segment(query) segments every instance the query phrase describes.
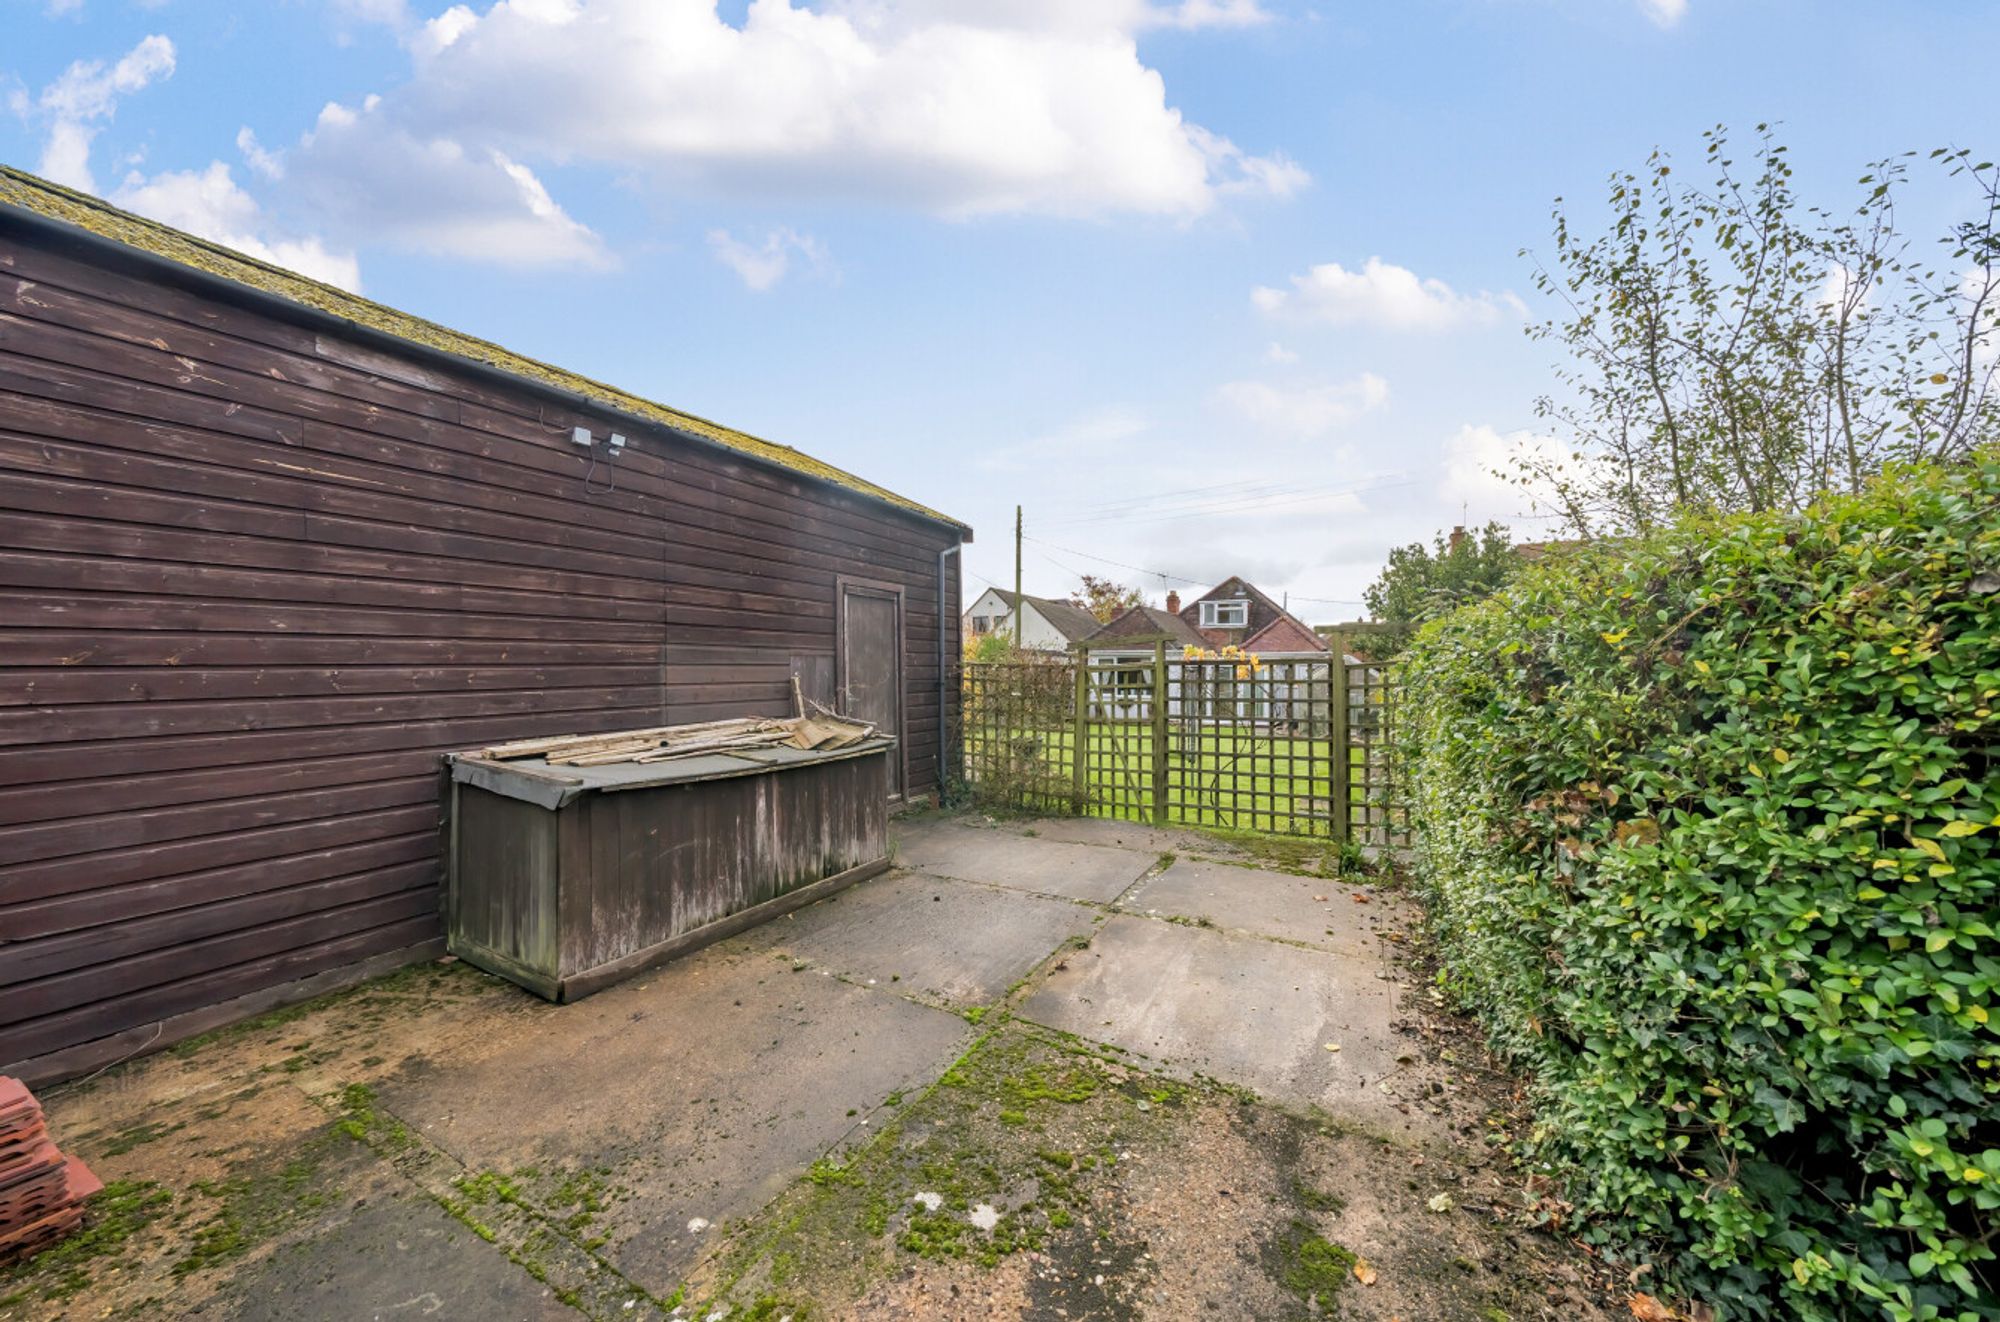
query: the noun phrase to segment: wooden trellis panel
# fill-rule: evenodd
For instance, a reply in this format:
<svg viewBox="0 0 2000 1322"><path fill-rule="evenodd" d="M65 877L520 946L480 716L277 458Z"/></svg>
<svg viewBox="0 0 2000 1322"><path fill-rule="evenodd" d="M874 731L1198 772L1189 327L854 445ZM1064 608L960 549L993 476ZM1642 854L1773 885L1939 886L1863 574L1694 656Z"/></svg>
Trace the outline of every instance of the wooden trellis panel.
<svg viewBox="0 0 2000 1322"><path fill-rule="evenodd" d="M1146 660L1118 662L1103 658L969 664L965 667L962 740L966 782L979 800L1010 810L1091 815L1154 823L1313 837L1393 850L1409 844L1409 817L1394 757L1398 681L1396 663L1345 661L1345 638L1336 636L1327 658L1250 663L1234 659L1185 659L1160 647Z"/></svg>
<svg viewBox="0 0 2000 1322"><path fill-rule="evenodd" d="M1080 672L1083 678L1072 737L1084 751L1075 795L1086 814L1150 822L1158 817L1158 795L1161 785L1156 744L1155 697L1159 683L1159 659L1138 665L1115 664L1104 658L1090 659Z"/></svg>
<svg viewBox="0 0 2000 1322"><path fill-rule="evenodd" d="M1075 800L1076 777L1073 738L1073 707L1078 665L1066 658L1045 661L966 664L963 671L961 743L968 789L977 797L996 806L1018 811L1073 814L1081 811Z"/></svg>
<svg viewBox="0 0 2000 1322"><path fill-rule="evenodd" d="M1349 725L1347 745L1350 762L1348 824L1349 838L1364 845L1393 849L1407 848L1410 842L1410 813L1399 771L1396 742L1398 736L1399 662L1346 664Z"/></svg>
<svg viewBox="0 0 2000 1322"><path fill-rule="evenodd" d="M1166 663L1165 697L1168 727L1165 815L1169 821L1199 826L1280 834L1333 837L1338 834L1339 797L1334 791L1333 668L1329 661L1268 661L1256 666L1231 660L1173 660Z"/></svg>

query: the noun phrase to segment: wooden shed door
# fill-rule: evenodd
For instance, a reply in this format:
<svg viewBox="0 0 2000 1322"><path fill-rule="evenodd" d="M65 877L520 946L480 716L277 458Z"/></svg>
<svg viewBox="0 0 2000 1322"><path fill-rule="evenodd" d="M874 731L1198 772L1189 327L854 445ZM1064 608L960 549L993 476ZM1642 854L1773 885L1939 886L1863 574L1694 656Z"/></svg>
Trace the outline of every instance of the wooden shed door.
<svg viewBox="0 0 2000 1322"><path fill-rule="evenodd" d="M889 798L899 801L905 793L902 592L897 587L842 579L839 585L838 635L838 706L844 713L870 722L899 741L890 755Z"/></svg>

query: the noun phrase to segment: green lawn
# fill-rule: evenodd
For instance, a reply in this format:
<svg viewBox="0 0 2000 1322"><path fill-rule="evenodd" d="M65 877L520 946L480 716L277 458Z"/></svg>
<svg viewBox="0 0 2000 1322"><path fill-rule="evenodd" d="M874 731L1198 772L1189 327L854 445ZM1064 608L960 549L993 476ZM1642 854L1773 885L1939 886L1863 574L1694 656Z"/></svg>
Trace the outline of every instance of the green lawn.
<svg viewBox="0 0 2000 1322"><path fill-rule="evenodd" d="M1169 728L1167 739L1166 818L1171 823L1214 828L1325 836L1333 831L1331 794L1333 746L1331 739L1284 736L1263 728L1225 727ZM1076 811L1074 727L1061 728L998 734L977 729L967 732L966 762L973 785L995 797L1031 810ZM1088 726L1083 813L1151 821L1153 810L1151 725L1109 721ZM1349 772L1349 802L1362 806L1367 798L1361 748L1355 747Z"/></svg>

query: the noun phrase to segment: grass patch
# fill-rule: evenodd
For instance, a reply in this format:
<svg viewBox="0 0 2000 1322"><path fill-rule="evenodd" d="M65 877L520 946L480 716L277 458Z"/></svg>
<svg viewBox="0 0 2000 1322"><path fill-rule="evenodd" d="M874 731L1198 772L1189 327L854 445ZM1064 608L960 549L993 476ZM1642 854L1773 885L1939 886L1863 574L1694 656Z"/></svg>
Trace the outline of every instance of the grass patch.
<svg viewBox="0 0 2000 1322"><path fill-rule="evenodd" d="M1333 740L1278 734L1266 727L1226 726L1175 727L1168 732L1167 825L1312 837L1316 846L1330 849ZM1044 728L997 731L973 722L965 732L967 766L992 775L992 791L1058 810L1073 804L1076 788L1073 726L1066 721ZM1084 793L1110 817L1151 818L1152 747L1150 726L1117 722L1089 723ZM1358 814L1368 795L1362 749L1356 744L1350 763L1348 796ZM978 798L980 784L968 786Z"/></svg>

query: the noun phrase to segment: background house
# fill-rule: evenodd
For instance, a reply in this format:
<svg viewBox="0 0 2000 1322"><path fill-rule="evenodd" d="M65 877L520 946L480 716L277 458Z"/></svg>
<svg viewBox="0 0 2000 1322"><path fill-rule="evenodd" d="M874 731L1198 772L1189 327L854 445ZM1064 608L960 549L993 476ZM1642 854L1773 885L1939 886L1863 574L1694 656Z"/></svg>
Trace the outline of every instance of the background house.
<svg viewBox="0 0 2000 1322"><path fill-rule="evenodd" d="M1200 686L1169 677L1169 717L1175 719L1305 726L1323 724L1326 715L1313 704L1322 702L1333 659L1325 639L1247 581L1234 576L1185 605L1170 591L1163 610L1142 606L1129 609L1093 634L1086 645L1092 661L1113 671L1113 679L1093 686L1101 694L1095 704L1107 718L1142 719L1149 715L1152 689L1151 667L1155 645L1164 642L1173 660L1191 647L1214 653L1232 645L1257 656L1265 667L1245 678L1210 670Z"/></svg>
<svg viewBox="0 0 2000 1322"><path fill-rule="evenodd" d="M1313 630L1243 578L1233 576L1182 607L1176 593L1168 593L1167 609L1178 614L1204 639L1204 645L1214 650L1233 645L1267 659L1316 659L1328 656L1328 646Z"/></svg>
<svg viewBox="0 0 2000 1322"><path fill-rule="evenodd" d="M960 523L811 457L524 357L0 167L0 522L0 922L0 1075L66 1076L442 950L439 753L515 738L791 711L794 674L809 695L871 719L900 736L885 794L916 797L934 790L959 691L944 669L958 654Z"/></svg>
<svg viewBox="0 0 2000 1322"><path fill-rule="evenodd" d="M1073 603L1023 594L1018 600L1021 604L1021 645L1030 651L1067 652L1099 630L1100 622L1090 612ZM1014 634L1015 593L991 586L977 598L961 620L966 638L973 639L998 634L1012 641Z"/></svg>
<svg viewBox="0 0 2000 1322"><path fill-rule="evenodd" d="M1205 646L1204 640L1178 614L1142 605L1132 607L1097 629L1085 643L1089 663L1109 671L1108 678L1101 674L1092 686L1092 717L1100 719L1145 719L1150 715L1155 644L1165 643L1168 656L1178 658L1185 648Z"/></svg>

